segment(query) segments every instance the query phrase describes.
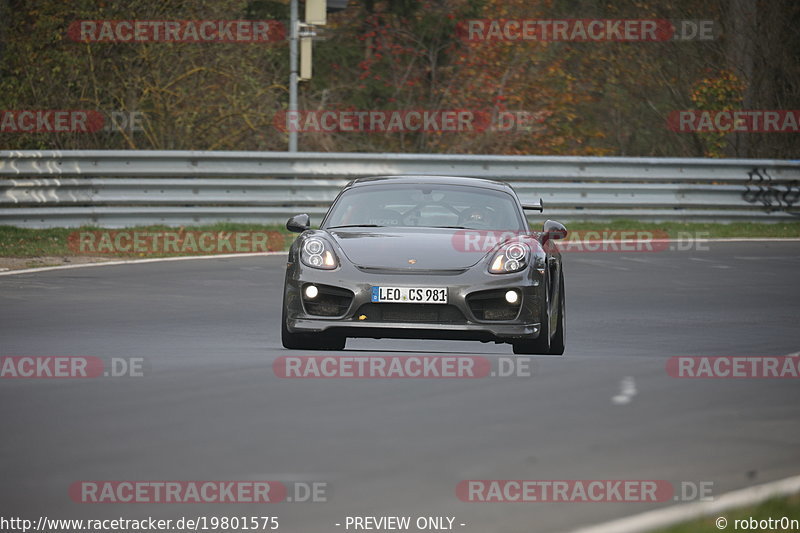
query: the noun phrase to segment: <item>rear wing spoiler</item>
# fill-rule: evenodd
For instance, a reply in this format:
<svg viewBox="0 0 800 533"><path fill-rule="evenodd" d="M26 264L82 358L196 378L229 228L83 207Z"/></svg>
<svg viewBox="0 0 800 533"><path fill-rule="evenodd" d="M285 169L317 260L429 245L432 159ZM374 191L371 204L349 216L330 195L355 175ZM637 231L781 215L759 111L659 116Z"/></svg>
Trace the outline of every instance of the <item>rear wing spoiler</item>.
<svg viewBox="0 0 800 533"><path fill-rule="evenodd" d="M535 204L522 204L523 211L524 210L531 210L536 211L543 212L543 202L541 198L540 198L539 202Z"/></svg>

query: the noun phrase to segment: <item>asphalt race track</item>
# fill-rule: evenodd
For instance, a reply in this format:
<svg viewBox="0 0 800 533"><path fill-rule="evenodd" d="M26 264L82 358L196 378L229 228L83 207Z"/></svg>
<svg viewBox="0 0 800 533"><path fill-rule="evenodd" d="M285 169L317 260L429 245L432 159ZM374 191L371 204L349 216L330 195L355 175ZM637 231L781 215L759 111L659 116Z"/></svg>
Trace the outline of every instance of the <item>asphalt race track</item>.
<svg viewBox="0 0 800 533"><path fill-rule="evenodd" d="M272 362L281 355L310 355L282 349L279 336L284 256L248 257L84 268L0 277L0 356L88 356L144 359L144 376L85 379L0 379L0 516L76 518L215 516L279 516L280 531L304 533L344 531L345 516L455 516L455 530L474 533L563 531L670 505L666 503L475 503L459 501L455 485L467 479L603 480L650 479L699 483L712 481L714 495L800 473L800 379L676 379L664 369L669 356L782 356L800 351L800 242L729 242L708 244L709 249L652 253L575 253L565 255L568 319L566 356L535 357L533 377L469 379L281 379L273 373ZM69 499L69 485L80 480L274 480L327 483L327 502L259 504L79 504ZM346 355L474 354L511 355L510 346L467 342L384 340L349 340ZM629 376L636 385L627 402L612 402Z"/></svg>

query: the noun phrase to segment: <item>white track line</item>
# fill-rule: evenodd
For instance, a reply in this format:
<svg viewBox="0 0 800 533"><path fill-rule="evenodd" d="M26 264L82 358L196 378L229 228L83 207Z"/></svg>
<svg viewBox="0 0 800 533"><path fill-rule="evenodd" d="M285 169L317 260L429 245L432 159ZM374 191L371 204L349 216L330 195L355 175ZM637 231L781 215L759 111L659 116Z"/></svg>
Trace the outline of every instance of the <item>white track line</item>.
<svg viewBox="0 0 800 533"><path fill-rule="evenodd" d="M662 509L647 512L621 519L583 528L575 529L570 533L638 533L671 526L679 523L704 517L717 515L728 510L758 504L774 497L791 495L800 492L800 475L789 478L742 489L724 494L711 501L696 502L672 506Z"/></svg>
<svg viewBox="0 0 800 533"><path fill-rule="evenodd" d="M697 242L785 242L796 242L800 241L800 238L712 238L706 239L701 238L693 240ZM673 239L665 242L679 242L692 241L692 239Z"/></svg>
<svg viewBox="0 0 800 533"><path fill-rule="evenodd" d="M694 238L688 237L684 239L660 239L656 238L650 239L638 239L634 238L626 239L586 239L586 241L579 240L570 241L568 236L565 240L557 244L567 246L578 244L585 242L595 244L626 244L649 243L680 243L695 242L699 243L732 242L800 242L800 238Z"/></svg>
<svg viewBox="0 0 800 533"><path fill-rule="evenodd" d="M637 390L634 378L631 376L627 376L620 381L620 392L611 399L612 404L617 405L625 405L631 402L634 396L637 394Z"/></svg>
<svg viewBox="0 0 800 533"><path fill-rule="evenodd" d="M54 266L35 268L23 269L0 272L0 276L4 276L27 273L34 273L46 271L74 269L79 268L133 264L175 261L209 259L235 258L244 257L253 257L288 254L284 251L275 251L273 252L263 252L249 253L187 256L141 259L113 261Z"/></svg>

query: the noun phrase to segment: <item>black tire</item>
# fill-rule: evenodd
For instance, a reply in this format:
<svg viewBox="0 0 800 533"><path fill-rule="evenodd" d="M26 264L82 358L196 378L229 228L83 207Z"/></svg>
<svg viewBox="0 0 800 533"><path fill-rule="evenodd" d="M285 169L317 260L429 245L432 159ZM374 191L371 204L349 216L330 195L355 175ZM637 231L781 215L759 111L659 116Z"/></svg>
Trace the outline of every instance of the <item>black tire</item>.
<svg viewBox="0 0 800 533"><path fill-rule="evenodd" d="M558 325L555 334L551 340L549 354L554 355L563 355L565 346L566 312L564 286L564 281L563 270L561 273L559 285L559 311Z"/></svg>
<svg viewBox="0 0 800 533"><path fill-rule="evenodd" d="M539 315L546 317L541 323L541 329L538 337L534 339L517 341L512 343L514 354L526 355L535 354L550 354L550 317L548 312L549 304L549 295L542 307L542 313ZM545 295L549 294L549 290L545 290Z"/></svg>
<svg viewBox="0 0 800 533"><path fill-rule="evenodd" d="M299 334L290 332L287 327L285 304L281 320L281 338L283 347L287 349L304 350L330 350L335 351L344 350L346 343L346 337L321 333L311 334Z"/></svg>

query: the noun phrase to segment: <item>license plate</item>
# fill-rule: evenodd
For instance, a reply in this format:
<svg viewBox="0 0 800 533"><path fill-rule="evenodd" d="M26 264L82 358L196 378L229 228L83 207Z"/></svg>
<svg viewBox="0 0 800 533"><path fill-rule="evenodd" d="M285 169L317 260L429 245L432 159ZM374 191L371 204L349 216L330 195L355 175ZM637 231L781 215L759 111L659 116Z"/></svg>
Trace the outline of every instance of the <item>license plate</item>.
<svg viewBox="0 0 800 533"><path fill-rule="evenodd" d="M400 287L372 287L371 301L377 303L422 303L447 304L447 288L422 288Z"/></svg>

